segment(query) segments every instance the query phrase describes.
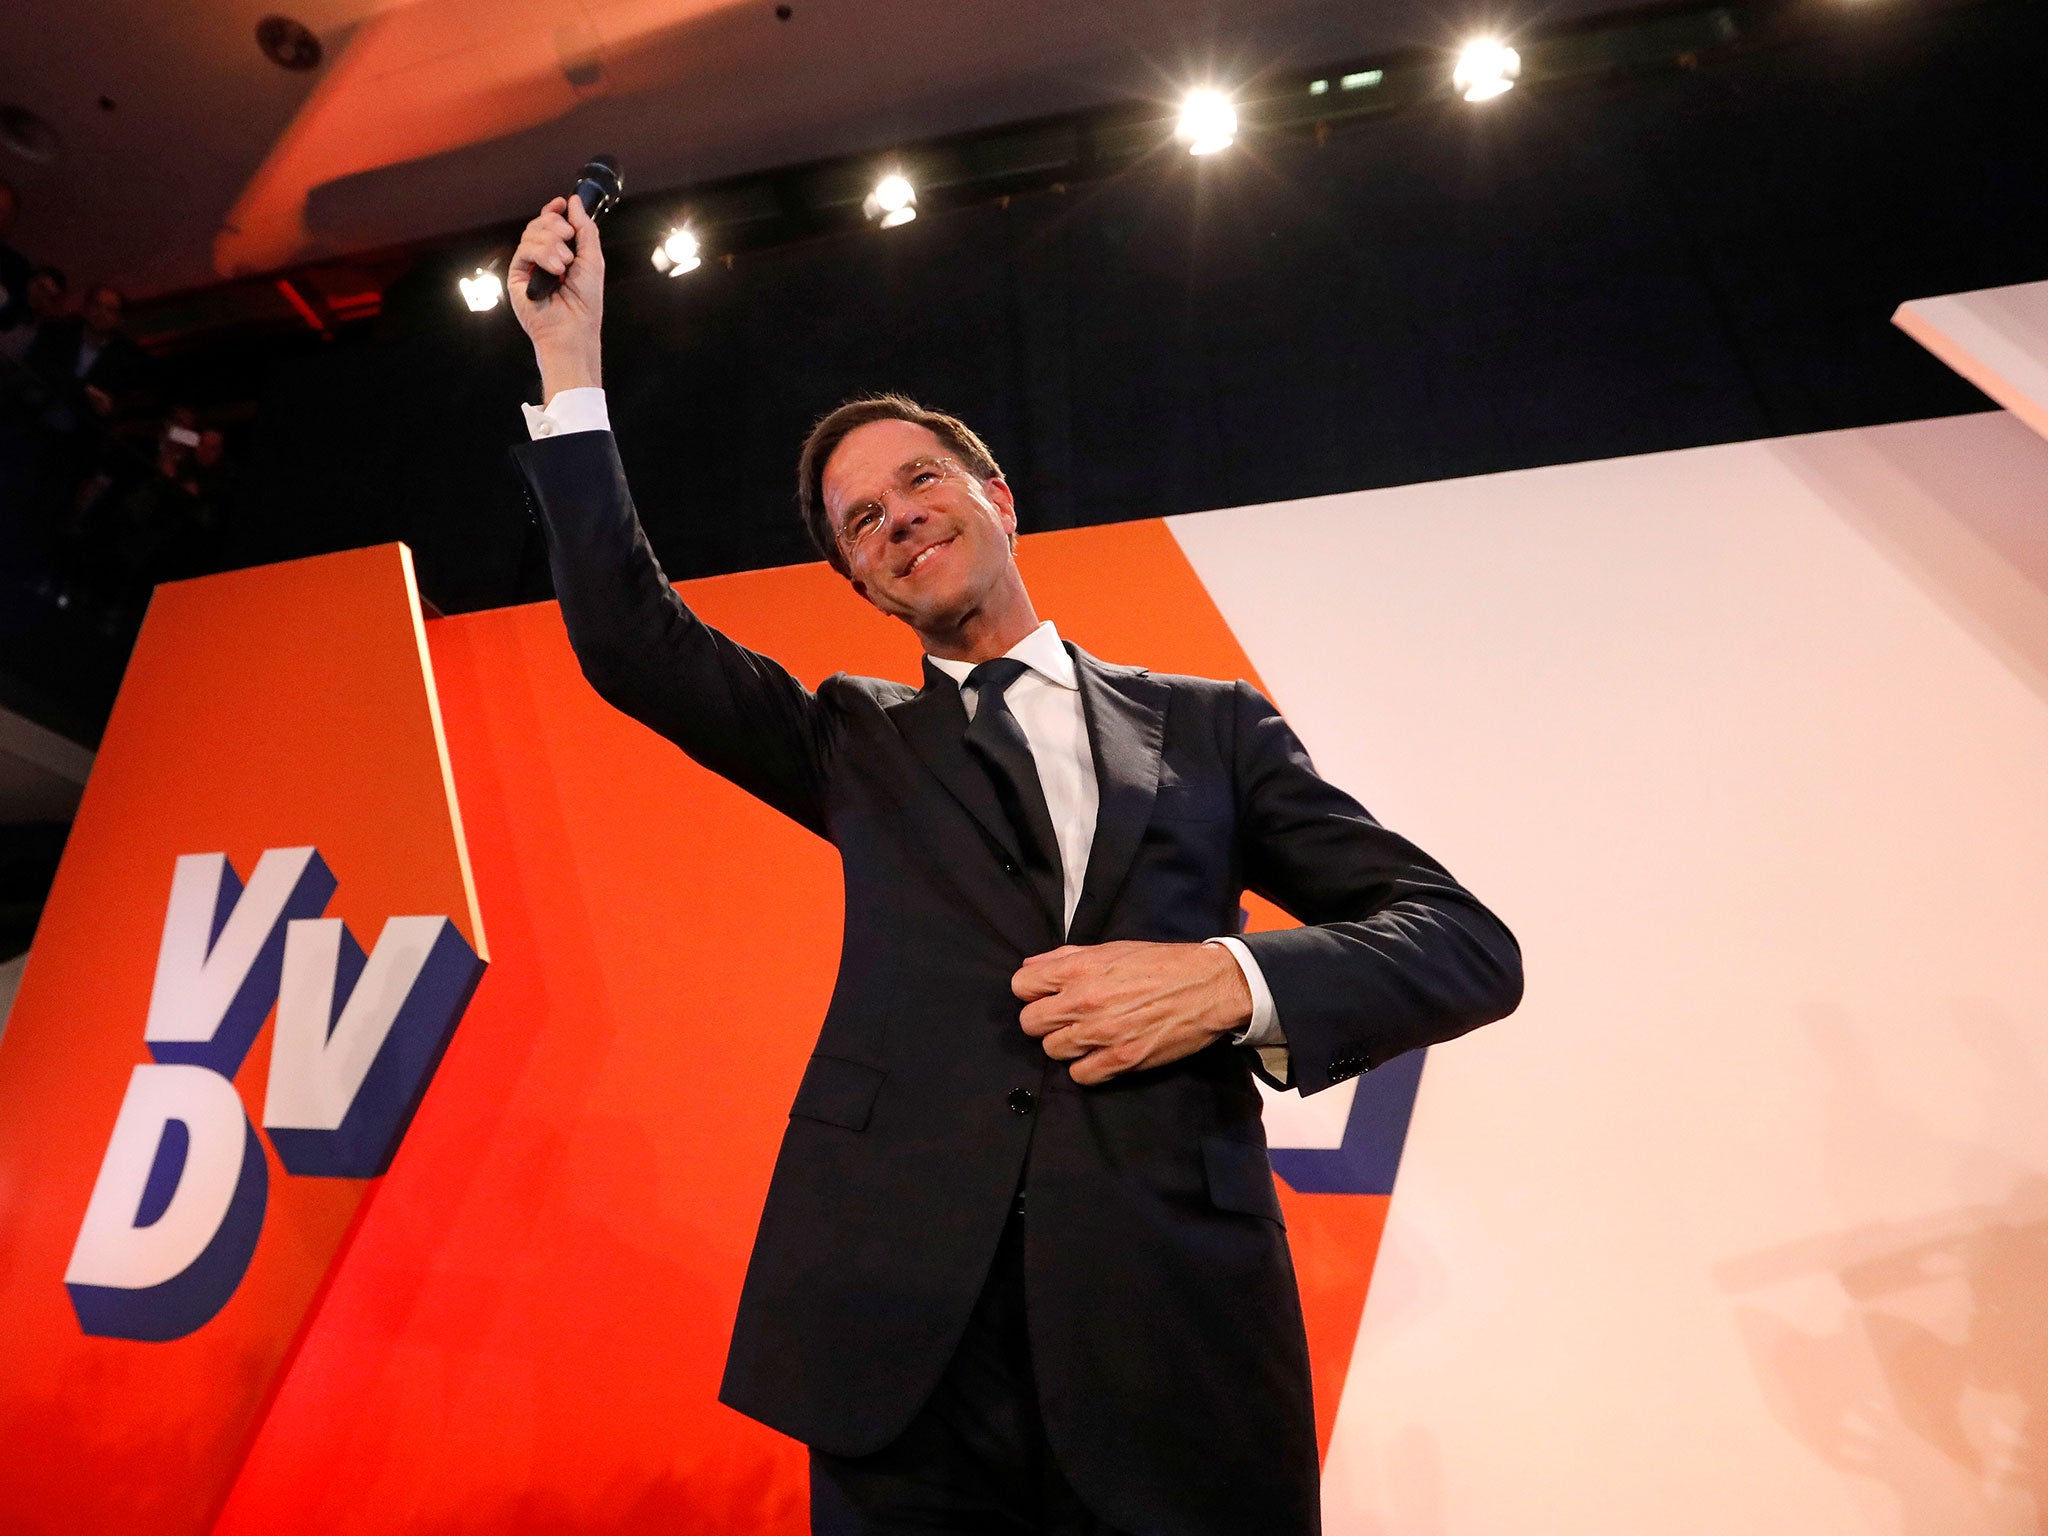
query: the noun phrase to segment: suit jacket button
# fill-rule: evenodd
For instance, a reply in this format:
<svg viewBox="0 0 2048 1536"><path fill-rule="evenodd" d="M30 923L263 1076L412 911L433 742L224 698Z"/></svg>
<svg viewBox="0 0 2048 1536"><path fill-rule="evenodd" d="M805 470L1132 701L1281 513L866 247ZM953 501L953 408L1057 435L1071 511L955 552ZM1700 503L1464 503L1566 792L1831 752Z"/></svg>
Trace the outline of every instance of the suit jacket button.
<svg viewBox="0 0 2048 1536"><path fill-rule="evenodd" d="M1001 865L1004 873L1013 877L1021 875L1022 871L1019 865L1012 861L1006 861Z"/></svg>
<svg viewBox="0 0 2048 1536"><path fill-rule="evenodd" d="M1030 1089L1018 1088L1011 1091L1007 1097L1008 1108L1020 1115L1028 1115L1033 1112L1036 1097Z"/></svg>

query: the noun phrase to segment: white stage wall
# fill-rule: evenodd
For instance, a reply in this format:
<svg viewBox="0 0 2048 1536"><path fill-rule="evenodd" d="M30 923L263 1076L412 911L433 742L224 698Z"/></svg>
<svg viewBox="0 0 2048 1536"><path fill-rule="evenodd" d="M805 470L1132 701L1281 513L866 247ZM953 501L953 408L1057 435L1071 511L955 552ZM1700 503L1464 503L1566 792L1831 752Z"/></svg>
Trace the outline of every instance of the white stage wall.
<svg viewBox="0 0 2048 1536"><path fill-rule="evenodd" d="M1322 769L1442 859L1513 925L1527 951L1528 999L1518 1016L1430 1054L1330 1456L1325 1501L1332 1536L2034 1532L2048 1516L2048 568L2048 444L1996 413L1486 477L1176 518L1173 531Z"/></svg>

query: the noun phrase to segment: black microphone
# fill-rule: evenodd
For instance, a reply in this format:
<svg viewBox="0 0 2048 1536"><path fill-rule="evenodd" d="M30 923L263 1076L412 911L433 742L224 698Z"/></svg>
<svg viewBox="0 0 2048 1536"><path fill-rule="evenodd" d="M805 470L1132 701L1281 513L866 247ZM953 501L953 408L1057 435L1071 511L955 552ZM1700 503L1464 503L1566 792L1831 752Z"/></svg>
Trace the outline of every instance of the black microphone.
<svg viewBox="0 0 2048 1536"><path fill-rule="evenodd" d="M587 214L595 221L616 203L623 193L623 182L617 159L610 155L596 155L582 169L572 195L581 200ZM548 298L560 287L562 278L536 264L531 270L526 290L529 301L537 303Z"/></svg>

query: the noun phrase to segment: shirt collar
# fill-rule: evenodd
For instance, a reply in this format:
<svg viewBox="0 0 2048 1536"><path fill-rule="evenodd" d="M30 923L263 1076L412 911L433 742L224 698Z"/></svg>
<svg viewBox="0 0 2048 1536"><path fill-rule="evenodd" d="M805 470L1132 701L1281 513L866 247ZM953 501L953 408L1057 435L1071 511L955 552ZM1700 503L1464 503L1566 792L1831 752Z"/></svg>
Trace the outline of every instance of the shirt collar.
<svg viewBox="0 0 2048 1536"><path fill-rule="evenodd" d="M1072 657L1061 642L1053 621L1045 620L1005 654L1020 661L1047 681L1071 690L1078 690L1078 682ZM926 660L959 683L963 683L976 664L971 662L928 656Z"/></svg>

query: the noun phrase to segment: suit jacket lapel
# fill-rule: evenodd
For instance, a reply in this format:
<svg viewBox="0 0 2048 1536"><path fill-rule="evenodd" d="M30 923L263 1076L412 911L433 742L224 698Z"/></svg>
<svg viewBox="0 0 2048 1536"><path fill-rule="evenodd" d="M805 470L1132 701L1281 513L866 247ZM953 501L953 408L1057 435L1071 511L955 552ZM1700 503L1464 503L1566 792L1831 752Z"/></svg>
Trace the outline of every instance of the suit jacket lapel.
<svg viewBox="0 0 2048 1536"><path fill-rule="evenodd" d="M1165 707L1171 690L1139 669L1106 666L1069 643L1076 665L1099 793L1096 829L1081 894L1066 941L1077 944L1094 943L1132 862L1150 816L1159 783Z"/></svg>
<svg viewBox="0 0 2048 1536"><path fill-rule="evenodd" d="M1021 869L1024 862L1010 822L997 799L986 769L971 755L964 741L968 720L956 683L926 661L924 690L886 711L906 744L1001 854L986 861L986 872L978 877L973 865L951 871L964 893L984 895L997 932L1006 934L1028 953L1057 943L1057 914L1046 911L1029 881L997 871L1002 859ZM935 852L946 853L943 843L935 845Z"/></svg>
<svg viewBox="0 0 2048 1536"><path fill-rule="evenodd" d="M888 710L904 739L945 788L1012 860L1020 859L1020 851L1008 819L996 797L986 771L969 753L964 738L969 723L957 684L925 660L925 686L915 697Z"/></svg>

